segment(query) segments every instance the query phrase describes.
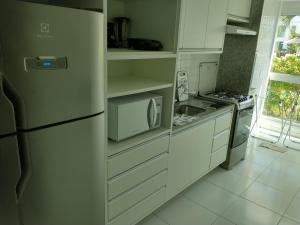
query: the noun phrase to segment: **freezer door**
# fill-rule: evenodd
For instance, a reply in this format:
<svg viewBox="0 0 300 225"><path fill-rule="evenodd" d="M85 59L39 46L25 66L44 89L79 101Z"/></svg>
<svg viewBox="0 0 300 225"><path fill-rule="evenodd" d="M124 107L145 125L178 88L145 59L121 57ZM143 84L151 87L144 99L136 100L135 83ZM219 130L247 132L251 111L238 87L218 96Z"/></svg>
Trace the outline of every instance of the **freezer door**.
<svg viewBox="0 0 300 225"><path fill-rule="evenodd" d="M0 138L0 225L20 225L17 204L17 200L16 187L18 182L21 175L20 163L18 149L18 145L17 140L15 136L10 136L12 137Z"/></svg>
<svg viewBox="0 0 300 225"><path fill-rule="evenodd" d="M104 83L103 79L104 69L104 44L103 35L104 20L103 14L96 12L18 1L11 1L12 3L0 7L0 41L2 42L4 59L4 75L9 83L11 95L15 95L17 108L16 113L18 117L18 127L28 129L96 114L104 110Z"/></svg>
<svg viewBox="0 0 300 225"><path fill-rule="evenodd" d="M104 225L105 200L105 169L104 140L104 114L98 116L58 126L26 133L22 134L25 144L26 154L30 156L28 165L30 165L27 172L30 176L21 188L19 204L23 225Z"/></svg>
<svg viewBox="0 0 300 225"><path fill-rule="evenodd" d="M12 104L7 97L4 92L3 83L3 78L0 71L0 137L6 135L11 134L16 132L15 120L14 109Z"/></svg>

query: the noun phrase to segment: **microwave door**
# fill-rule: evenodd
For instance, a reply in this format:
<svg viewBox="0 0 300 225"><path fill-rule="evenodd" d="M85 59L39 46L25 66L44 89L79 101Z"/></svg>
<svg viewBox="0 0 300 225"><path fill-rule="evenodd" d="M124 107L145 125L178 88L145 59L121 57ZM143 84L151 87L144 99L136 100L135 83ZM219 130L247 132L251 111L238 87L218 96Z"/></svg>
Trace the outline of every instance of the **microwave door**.
<svg viewBox="0 0 300 225"><path fill-rule="evenodd" d="M157 119L157 104L155 99L153 98L152 98L149 103L148 112L148 124L150 129L155 127Z"/></svg>

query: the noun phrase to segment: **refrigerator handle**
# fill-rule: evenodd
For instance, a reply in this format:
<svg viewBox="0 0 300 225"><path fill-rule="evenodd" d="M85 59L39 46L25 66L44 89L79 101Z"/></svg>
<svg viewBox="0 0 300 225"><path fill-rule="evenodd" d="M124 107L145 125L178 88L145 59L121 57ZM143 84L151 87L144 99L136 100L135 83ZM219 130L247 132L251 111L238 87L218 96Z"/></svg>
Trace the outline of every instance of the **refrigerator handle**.
<svg viewBox="0 0 300 225"><path fill-rule="evenodd" d="M18 181L16 187L16 193L17 199L20 199L25 189L27 181L29 180L30 176L30 161L29 152L26 144L26 140L25 136L17 132L18 151L19 165L20 165L21 173ZM14 110L15 120L16 121L17 120L16 115L18 111L18 109L16 106L16 102L17 96L15 96L15 91L12 90L12 85L11 87L5 78L5 77L0 74L0 88L7 99L12 105Z"/></svg>
<svg viewBox="0 0 300 225"><path fill-rule="evenodd" d="M16 193L18 201L20 199L21 199L24 192L26 188L31 175L31 168L30 155L28 145L27 143L25 134L19 134L17 135L19 150L19 154L21 169L21 175L16 187Z"/></svg>

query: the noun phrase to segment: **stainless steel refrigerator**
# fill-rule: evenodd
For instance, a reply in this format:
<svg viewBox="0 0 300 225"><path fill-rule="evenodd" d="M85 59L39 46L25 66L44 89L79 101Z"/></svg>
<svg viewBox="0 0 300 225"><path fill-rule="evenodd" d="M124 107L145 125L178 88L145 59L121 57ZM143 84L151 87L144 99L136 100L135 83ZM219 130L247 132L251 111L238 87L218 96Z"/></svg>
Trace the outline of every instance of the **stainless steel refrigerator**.
<svg viewBox="0 0 300 225"><path fill-rule="evenodd" d="M102 13L24 2L10 1L9 5L1 2L0 13L0 44L1 48L0 87L0 225L103 225L105 212L104 189L105 166L104 149L104 83L103 78L104 64L103 17Z"/></svg>

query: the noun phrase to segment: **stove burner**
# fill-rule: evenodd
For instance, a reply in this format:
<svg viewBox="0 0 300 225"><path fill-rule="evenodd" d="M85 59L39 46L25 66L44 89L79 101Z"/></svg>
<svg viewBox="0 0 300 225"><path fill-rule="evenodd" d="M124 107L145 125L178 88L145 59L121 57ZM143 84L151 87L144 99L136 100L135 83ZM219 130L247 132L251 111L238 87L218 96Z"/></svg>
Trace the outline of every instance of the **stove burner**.
<svg viewBox="0 0 300 225"><path fill-rule="evenodd" d="M206 96L209 96L221 99L228 100L241 103L242 102L248 101L249 100L253 98L253 96L247 96L234 93L222 92L218 92L214 93L211 93Z"/></svg>

